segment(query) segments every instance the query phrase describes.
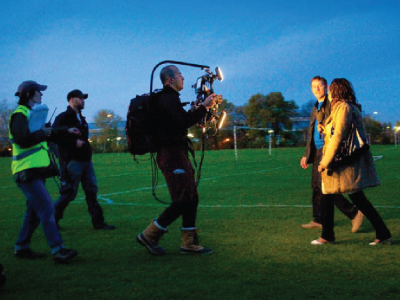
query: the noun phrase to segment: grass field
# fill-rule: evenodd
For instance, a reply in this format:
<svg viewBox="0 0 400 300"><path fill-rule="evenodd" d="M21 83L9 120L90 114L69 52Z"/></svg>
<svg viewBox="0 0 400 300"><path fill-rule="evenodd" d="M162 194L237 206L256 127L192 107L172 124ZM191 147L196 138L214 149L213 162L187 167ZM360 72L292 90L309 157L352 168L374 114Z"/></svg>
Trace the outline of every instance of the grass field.
<svg viewBox="0 0 400 300"><path fill-rule="evenodd" d="M49 254L44 260L28 261L14 258L13 247L21 225L26 202L10 176L10 158L1 158L0 188L1 198L0 221L0 261L5 267L8 282L0 291L0 299L75 299L309 299L400 299L399 273L400 269L398 232L400 228L399 186L400 148L389 145L372 147L374 156L382 156L376 163L382 186L366 191L366 195L376 207L392 233L394 245L372 247L367 244L376 237L372 227L366 219L359 233L351 234L351 222L336 210L335 219L336 242L332 245L314 246L309 243L320 236L320 230L303 230L300 225L311 221L311 168L303 171L299 164L304 148L273 149L271 157L266 150L239 150L237 163L232 150L206 152L199 189L200 201L198 224L201 244L213 248L213 254L206 256L182 256L179 252L180 241L179 222L175 222L160 243L168 251L164 257L154 257L135 241L135 236L149 224L165 207L152 198L150 161L144 161L137 165L129 154L113 154L95 155L94 161L99 187L99 197L108 223L118 227L115 231L93 231L82 191L66 211L62 224L64 229L61 233L67 246L77 249L79 254L71 264L60 265L53 263L41 227L35 232L31 246L36 251ZM169 196L161 173L157 194L161 199L169 201ZM49 180L47 186L54 199L58 196L56 182Z"/></svg>

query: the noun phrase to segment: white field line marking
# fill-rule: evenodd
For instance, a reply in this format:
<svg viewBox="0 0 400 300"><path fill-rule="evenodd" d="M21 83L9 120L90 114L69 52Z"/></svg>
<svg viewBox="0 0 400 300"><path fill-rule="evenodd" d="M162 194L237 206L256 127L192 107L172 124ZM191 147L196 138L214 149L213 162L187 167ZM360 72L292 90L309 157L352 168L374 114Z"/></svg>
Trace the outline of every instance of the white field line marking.
<svg viewBox="0 0 400 300"><path fill-rule="evenodd" d="M124 194L143 191L146 190L153 189L150 187L146 187L144 188L140 188L131 190L115 192L114 193L102 194L98 194L98 199L104 200L105 202L110 204L114 201L106 197L108 196ZM234 176L250 174L257 173L262 173L267 171L280 169L288 167L287 166L283 167L279 167L268 169L256 171L240 173L236 173L218 176L201 179L206 181L209 180L213 180L218 178ZM157 188L161 187L165 187L168 185L164 184L162 185L158 185ZM79 197L81 198L76 198L76 200L82 200L86 199L83 197Z"/></svg>
<svg viewBox="0 0 400 300"><path fill-rule="evenodd" d="M164 207L167 205L155 203L151 204L125 203L116 203L112 200L105 197L108 196L117 195L138 192L151 189L151 187L144 187L146 188L141 188L125 191L111 193L98 195L98 199L106 201L104 204L116 205L121 206L127 206L150 207ZM245 208L268 207L283 207L296 208L294 207L303 208L309 208L313 205L290 205L278 204L274 205L270 204L257 204L255 205L199 205L199 207L208 208ZM286 168L287 167L279 167L268 169L256 171L241 173L237 173L225 175L205 178L201 180L213 180L218 178L234 176L256 173L261 173L272 170L276 170ZM399 209L400 206L375 206L376 208L380 208ZM156 187L166 187L166 183L158 186ZM380 159L384 156L377 156L373 158ZM82 197L75 200L82 200L86 199ZM85 203L82 201L78 201L75 203Z"/></svg>

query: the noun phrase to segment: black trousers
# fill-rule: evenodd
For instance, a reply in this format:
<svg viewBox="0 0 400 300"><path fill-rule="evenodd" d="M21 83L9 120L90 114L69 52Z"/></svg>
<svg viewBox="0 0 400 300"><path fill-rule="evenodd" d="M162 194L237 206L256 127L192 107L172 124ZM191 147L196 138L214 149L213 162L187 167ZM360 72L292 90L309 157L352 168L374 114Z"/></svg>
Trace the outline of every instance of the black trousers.
<svg viewBox="0 0 400 300"><path fill-rule="evenodd" d="M322 182L321 175L318 171L318 166L322 158L322 149L317 149L314 157L312 171L312 183L313 193L312 197L313 213L313 221L317 223L322 224L323 220L322 219L325 212L325 208L324 204L326 195L323 195L322 190ZM331 196L334 204L341 212L351 220L357 215L358 211L357 207L355 206L342 195L340 194L336 194Z"/></svg>
<svg viewBox="0 0 400 300"><path fill-rule="evenodd" d="M164 210L157 220L158 224L165 228L175 221L178 217L182 216L182 227L189 228L196 226L196 222L198 202L199 202L197 188L195 182L195 173L189 158L188 153L187 146L163 147L157 152L157 163L165 178L170 194L172 200L172 204Z"/></svg>
<svg viewBox="0 0 400 300"><path fill-rule="evenodd" d="M351 200L371 223L376 231L376 238L380 240L384 240L390 238L391 234L384 222L374 207L369 201L366 197L363 191L359 191L348 195ZM334 230L334 204L335 194L331 194L329 195L324 195L325 200L322 205L324 213L322 227L323 225L322 233L321 237L326 240L331 241L335 241Z"/></svg>
<svg viewBox="0 0 400 300"><path fill-rule="evenodd" d="M92 219L92 224L96 227L104 224L104 218L103 211L97 200L97 191L98 193L97 181L94 170L92 161L88 161L88 162L72 160L67 164L61 165L61 185L60 196L55 203L55 219L57 224L63 217L64 211L67 207L77 196L79 184L81 183L85 194L89 213Z"/></svg>

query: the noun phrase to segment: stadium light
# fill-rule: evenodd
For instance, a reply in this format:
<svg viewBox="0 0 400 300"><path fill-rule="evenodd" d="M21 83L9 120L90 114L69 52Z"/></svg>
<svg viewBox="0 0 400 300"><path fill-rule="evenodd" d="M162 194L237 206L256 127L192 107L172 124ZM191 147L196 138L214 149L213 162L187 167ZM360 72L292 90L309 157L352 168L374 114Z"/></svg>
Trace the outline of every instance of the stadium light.
<svg viewBox="0 0 400 300"><path fill-rule="evenodd" d="M394 137L395 147L397 147L397 133L400 129L400 128L399 126L395 126L394 128L393 126L394 132Z"/></svg>

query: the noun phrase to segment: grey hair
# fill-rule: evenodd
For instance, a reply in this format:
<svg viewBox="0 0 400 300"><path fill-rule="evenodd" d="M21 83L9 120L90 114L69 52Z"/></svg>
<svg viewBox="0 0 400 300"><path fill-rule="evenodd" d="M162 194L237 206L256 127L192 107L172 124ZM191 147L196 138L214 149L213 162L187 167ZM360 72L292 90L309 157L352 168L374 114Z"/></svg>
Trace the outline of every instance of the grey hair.
<svg viewBox="0 0 400 300"><path fill-rule="evenodd" d="M163 85L165 85L165 84L169 77L170 78L174 78L177 70L177 67L173 65L168 65L163 68L160 73L160 78Z"/></svg>

